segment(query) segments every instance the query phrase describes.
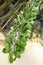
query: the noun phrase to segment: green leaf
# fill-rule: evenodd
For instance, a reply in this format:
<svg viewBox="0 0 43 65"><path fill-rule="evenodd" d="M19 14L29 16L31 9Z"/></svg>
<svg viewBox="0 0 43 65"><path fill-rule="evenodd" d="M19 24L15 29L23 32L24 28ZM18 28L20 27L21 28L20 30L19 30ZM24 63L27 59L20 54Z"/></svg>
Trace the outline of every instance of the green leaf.
<svg viewBox="0 0 43 65"><path fill-rule="evenodd" d="M20 41L26 42L27 38L26 40L25 36L22 36L20 39Z"/></svg>
<svg viewBox="0 0 43 65"><path fill-rule="evenodd" d="M5 48L1 51L3 51L3 53L8 53Z"/></svg>
<svg viewBox="0 0 43 65"><path fill-rule="evenodd" d="M20 54L17 50L14 54L16 58L20 58Z"/></svg>
<svg viewBox="0 0 43 65"><path fill-rule="evenodd" d="M9 61L11 64L14 60L13 55L12 53L9 53Z"/></svg>
<svg viewBox="0 0 43 65"><path fill-rule="evenodd" d="M5 51L8 52L10 51L10 47L9 43L6 43L5 47Z"/></svg>
<svg viewBox="0 0 43 65"><path fill-rule="evenodd" d="M29 23L25 25L22 31L23 31L23 32L27 30L31 30L32 26L30 23Z"/></svg>

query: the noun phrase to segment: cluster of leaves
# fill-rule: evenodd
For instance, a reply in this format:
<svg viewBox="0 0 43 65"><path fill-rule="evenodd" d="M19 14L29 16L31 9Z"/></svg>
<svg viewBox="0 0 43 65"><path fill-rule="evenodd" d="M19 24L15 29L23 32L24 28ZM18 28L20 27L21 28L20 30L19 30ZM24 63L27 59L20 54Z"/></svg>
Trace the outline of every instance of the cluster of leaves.
<svg viewBox="0 0 43 65"><path fill-rule="evenodd" d="M11 64L15 59L16 61L16 58L20 58L22 53L24 52L26 44L27 39L31 37L32 27L32 26L34 22L35 17L36 18L38 11L38 7L37 3L39 3L40 0L39 1L37 0L29 0L29 2L27 2L26 6L22 12L21 10L21 13L16 17L18 18L14 19L14 22L8 34L8 36L6 40L5 47L3 50L3 52L8 53L9 53L9 60ZM37 2L37 1L38 1L39 2ZM37 6L36 7L36 5L37 5Z"/></svg>

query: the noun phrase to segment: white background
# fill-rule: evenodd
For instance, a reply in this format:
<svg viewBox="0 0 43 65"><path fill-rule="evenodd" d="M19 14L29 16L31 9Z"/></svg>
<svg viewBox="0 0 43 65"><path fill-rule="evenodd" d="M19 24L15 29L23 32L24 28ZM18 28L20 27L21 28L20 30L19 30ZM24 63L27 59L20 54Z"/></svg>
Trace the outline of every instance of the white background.
<svg viewBox="0 0 43 65"><path fill-rule="evenodd" d="M27 44L26 48L24 52L21 56L21 58L16 60L14 63L10 64L8 61L8 54L6 54L2 53L3 46L0 45L0 65L43 65L43 48L39 43L33 42L27 42Z"/></svg>

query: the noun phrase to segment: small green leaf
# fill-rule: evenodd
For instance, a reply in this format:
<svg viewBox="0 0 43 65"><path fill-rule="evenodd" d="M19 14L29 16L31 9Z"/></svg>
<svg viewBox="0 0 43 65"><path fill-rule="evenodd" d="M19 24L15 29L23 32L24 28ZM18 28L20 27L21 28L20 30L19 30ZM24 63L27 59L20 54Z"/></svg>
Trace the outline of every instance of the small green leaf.
<svg viewBox="0 0 43 65"><path fill-rule="evenodd" d="M9 53L9 61L11 64L14 60L13 55L12 53Z"/></svg>
<svg viewBox="0 0 43 65"><path fill-rule="evenodd" d="M14 55L15 55L16 58L20 58L20 54L17 50Z"/></svg>
<svg viewBox="0 0 43 65"><path fill-rule="evenodd" d="M25 25L22 31L23 31L23 32L27 30L31 30L32 26L30 23L29 23Z"/></svg>
<svg viewBox="0 0 43 65"><path fill-rule="evenodd" d="M10 51L10 47L9 43L6 43L5 47L5 51L8 52Z"/></svg>

